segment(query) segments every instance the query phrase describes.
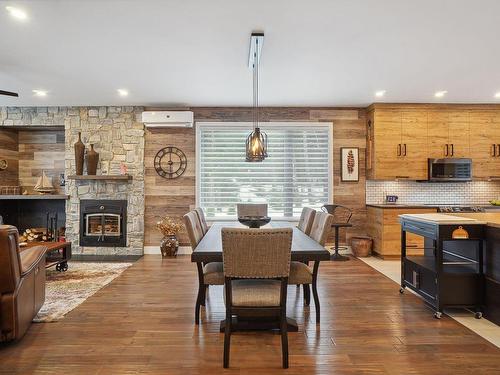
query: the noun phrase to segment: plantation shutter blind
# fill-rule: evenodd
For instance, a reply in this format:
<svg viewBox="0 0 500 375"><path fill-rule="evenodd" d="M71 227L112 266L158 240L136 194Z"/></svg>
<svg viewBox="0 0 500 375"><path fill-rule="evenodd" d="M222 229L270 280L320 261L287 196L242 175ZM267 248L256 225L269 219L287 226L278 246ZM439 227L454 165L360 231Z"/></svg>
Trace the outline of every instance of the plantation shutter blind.
<svg viewBox="0 0 500 375"><path fill-rule="evenodd" d="M269 157L262 162L245 162L245 141L252 128L251 124L233 123L216 125L208 123L197 123L198 164L197 169L197 195L198 205L202 207L209 218L236 217L236 203L268 203L268 216L283 218L299 218L303 206L318 208L330 201L331 180L331 124L320 123L298 124L269 123L261 124L261 129L268 134L268 151Z"/></svg>

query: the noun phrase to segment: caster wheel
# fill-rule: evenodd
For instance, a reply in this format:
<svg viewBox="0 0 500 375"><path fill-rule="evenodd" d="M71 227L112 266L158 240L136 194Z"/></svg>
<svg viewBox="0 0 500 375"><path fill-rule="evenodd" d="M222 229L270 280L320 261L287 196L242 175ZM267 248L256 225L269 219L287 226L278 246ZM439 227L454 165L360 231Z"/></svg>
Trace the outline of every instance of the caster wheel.
<svg viewBox="0 0 500 375"><path fill-rule="evenodd" d="M404 288L400 288L399 291L400 294L404 294L405 293L405 289Z"/></svg>
<svg viewBox="0 0 500 375"><path fill-rule="evenodd" d="M442 315L442 313L440 312L435 312L434 317L437 319L441 319Z"/></svg>
<svg viewBox="0 0 500 375"><path fill-rule="evenodd" d="M483 312L475 312L474 317L477 319L481 319L483 314L481 313Z"/></svg>
<svg viewBox="0 0 500 375"><path fill-rule="evenodd" d="M67 263L61 263L56 265L56 270L59 272L63 272L67 271L68 267Z"/></svg>

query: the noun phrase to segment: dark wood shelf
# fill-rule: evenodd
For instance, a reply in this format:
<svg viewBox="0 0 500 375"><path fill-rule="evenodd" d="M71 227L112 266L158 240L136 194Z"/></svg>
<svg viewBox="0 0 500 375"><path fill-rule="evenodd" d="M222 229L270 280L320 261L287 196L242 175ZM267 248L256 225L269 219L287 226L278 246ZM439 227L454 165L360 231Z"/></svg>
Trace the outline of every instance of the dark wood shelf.
<svg viewBox="0 0 500 375"><path fill-rule="evenodd" d="M130 175L71 175L67 177L68 179L79 180L87 180L87 181L91 180L112 181L129 181L133 179L134 178Z"/></svg>
<svg viewBox="0 0 500 375"><path fill-rule="evenodd" d="M57 194L39 194L37 195L0 195L0 200L65 200L69 199L69 195Z"/></svg>

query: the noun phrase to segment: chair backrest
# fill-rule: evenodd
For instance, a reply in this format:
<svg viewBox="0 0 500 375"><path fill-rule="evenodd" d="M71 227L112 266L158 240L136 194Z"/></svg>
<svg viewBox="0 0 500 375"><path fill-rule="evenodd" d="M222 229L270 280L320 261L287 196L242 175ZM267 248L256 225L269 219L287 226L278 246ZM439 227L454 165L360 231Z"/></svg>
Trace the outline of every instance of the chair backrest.
<svg viewBox="0 0 500 375"><path fill-rule="evenodd" d="M19 248L19 236L18 231L14 226L6 225L0 225L0 295L6 293L11 293L15 291L20 281L21 273L21 264Z"/></svg>
<svg viewBox="0 0 500 375"><path fill-rule="evenodd" d="M195 211L191 211L183 216L184 223L190 240L192 249L196 247L204 235L203 231L198 215Z"/></svg>
<svg viewBox="0 0 500 375"><path fill-rule="evenodd" d="M340 223L344 224L349 222L352 216L352 210L347 207L340 205L330 204L326 204L321 207L322 211L326 212L334 216L334 223Z"/></svg>
<svg viewBox="0 0 500 375"><path fill-rule="evenodd" d="M331 230L331 227L334 221L334 217L328 213L322 212L316 212L310 233L310 237L316 241L321 245L324 246Z"/></svg>
<svg viewBox="0 0 500 375"><path fill-rule="evenodd" d="M208 230L208 226L206 220L203 209L199 207L194 210L198 216L204 234L206 234Z"/></svg>
<svg viewBox="0 0 500 375"><path fill-rule="evenodd" d="M225 276L232 278L251 278L255 279L288 277L290 270L292 236L293 228L257 229L222 228L223 267Z"/></svg>
<svg viewBox="0 0 500 375"><path fill-rule="evenodd" d="M268 214L268 204L254 204L242 203L238 203L237 206L237 215L238 217L247 216L267 216Z"/></svg>
<svg viewBox="0 0 500 375"><path fill-rule="evenodd" d="M316 211L313 209L306 207L304 207L301 213L301 214L298 225L297 224L298 229L299 229L306 234L309 235L311 230L314 218Z"/></svg>

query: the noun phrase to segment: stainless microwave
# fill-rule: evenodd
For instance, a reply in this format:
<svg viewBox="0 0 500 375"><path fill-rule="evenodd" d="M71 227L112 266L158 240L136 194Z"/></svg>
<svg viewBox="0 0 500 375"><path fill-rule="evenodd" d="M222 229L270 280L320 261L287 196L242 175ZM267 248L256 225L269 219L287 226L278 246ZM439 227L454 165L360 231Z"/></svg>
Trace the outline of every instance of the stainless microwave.
<svg viewBox="0 0 500 375"><path fill-rule="evenodd" d="M428 159L428 180L436 182L451 182L472 181L472 160L468 158L443 158L441 159Z"/></svg>

